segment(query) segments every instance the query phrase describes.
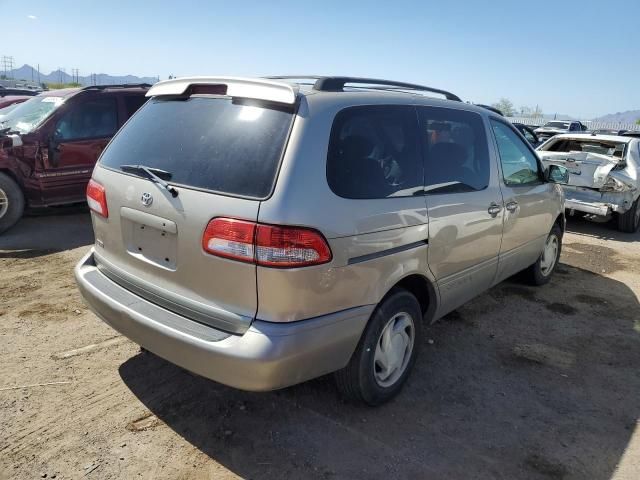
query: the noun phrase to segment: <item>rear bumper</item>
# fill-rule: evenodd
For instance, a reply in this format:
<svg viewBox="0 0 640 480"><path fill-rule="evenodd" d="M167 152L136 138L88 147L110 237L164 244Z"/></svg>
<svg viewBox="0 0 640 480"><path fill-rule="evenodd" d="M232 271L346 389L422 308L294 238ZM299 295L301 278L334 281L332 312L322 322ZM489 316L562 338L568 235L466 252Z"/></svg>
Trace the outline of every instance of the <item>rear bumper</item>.
<svg viewBox="0 0 640 480"><path fill-rule="evenodd" d="M286 387L340 369L348 363L374 306L358 307L312 319L288 323L277 323L255 320L243 335L230 334L188 319L141 298L106 277L95 266L92 249L75 267L75 276L80 292L91 309L106 323L136 343L163 358L193 372L221 383L244 390L263 391Z"/></svg>
<svg viewBox="0 0 640 480"><path fill-rule="evenodd" d="M610 206L604 203L599 202L595 202L591 203L578 200L570 199L565 199L565 209L572 210L602 216L606 216L610 214L611 210Z"/></svg>
<svg viewBox="0 0 640 480"><path fill-rule="evenodd" d="M565 209L577 211L602 216L607 216L614 212L619 213L623 213L630 209L634 199L632 191L624 192L601 192L596 190L580 187L564 186L563 188L565 195Z"/></svg>

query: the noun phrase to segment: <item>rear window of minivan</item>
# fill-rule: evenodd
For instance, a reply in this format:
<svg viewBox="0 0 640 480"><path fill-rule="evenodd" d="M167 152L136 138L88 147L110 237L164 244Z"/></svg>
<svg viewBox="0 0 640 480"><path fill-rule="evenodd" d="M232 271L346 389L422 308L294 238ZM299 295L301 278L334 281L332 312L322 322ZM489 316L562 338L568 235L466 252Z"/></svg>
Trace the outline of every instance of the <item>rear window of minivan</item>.
<svg viewBox="0 0 640 480"><path fill-rule="evenodd" d="M101 166L119 170L121 165L141 165L170 172L171 176L168 180L171 184L235 196L262 199L268 197L272 190L293 119L293 109L223 97L193 96L187 99L169 99L155 98L146 103L114 138L101 157Z"/></svg>

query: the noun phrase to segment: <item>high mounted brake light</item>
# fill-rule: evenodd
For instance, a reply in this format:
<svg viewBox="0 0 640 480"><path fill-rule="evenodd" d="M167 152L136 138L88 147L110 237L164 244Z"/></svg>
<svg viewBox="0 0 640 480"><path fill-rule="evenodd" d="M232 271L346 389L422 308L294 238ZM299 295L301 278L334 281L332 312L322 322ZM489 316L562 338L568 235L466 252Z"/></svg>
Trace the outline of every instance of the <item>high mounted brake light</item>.
<svg viewBox="0 0 640 480"><path fill-rule="evenodd" d="M89 208L97 214L102 216L108 219L108 210L106 198L106 193L105 189L102 185L91 179L87 185L86 194L87 201Z"/></svg>
<svg viewBox="0 0 640 480"><path fill-rule="evenodd" d="M196 84L191 86L188 90L188 95L227 95L227 89L226 85L220 85L210 84L200 85Z"/></svg>
<svg viewBox="0 0 640 480"><path fill-rule="evenodd" d="M315 230L301 227L277 226L226 218L215 218L210 221L205 230L202 241L203 249L208 253L225 258L271 267L290 268L322 264L330 261L332 257L330 248L323 236Z"/></svg>

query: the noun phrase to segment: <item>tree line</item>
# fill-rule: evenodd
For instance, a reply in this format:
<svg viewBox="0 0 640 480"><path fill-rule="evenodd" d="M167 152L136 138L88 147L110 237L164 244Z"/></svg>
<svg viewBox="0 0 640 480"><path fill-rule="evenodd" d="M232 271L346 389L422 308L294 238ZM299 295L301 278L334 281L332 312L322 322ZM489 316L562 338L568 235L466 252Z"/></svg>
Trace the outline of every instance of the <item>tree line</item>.
<svg viewBox="0 0 640 480"><path fill-rule="evenodd" d="M542 109L537 105L534 107L527 106L523 106L516 108L512 101L508 99L503 97L497 102L492 104L492 107L496 108L502 112L506 116L512 116L537 117L542 117L543 115Z"/></svg>

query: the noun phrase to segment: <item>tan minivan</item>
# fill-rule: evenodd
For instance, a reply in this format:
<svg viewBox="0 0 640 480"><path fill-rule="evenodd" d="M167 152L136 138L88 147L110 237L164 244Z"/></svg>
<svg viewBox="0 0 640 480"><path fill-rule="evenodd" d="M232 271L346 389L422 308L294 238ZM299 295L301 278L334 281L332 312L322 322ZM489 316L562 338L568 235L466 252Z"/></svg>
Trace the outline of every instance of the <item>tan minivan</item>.
<svg viewBox="0 0 640 480"><path fill-rule="evenodd" d="M114 137L97 164L87 191L96 243L75 269L78 285L88 304L105 322L146 349L199 375L244 390L273 390L333 372L339 388L348 398L375 406L393 397L403 385L419 352L423 322L432 322L509 276L525 269L533 284L546 284L557 265L565 223L562 190L557 183L566 180L566 170L556 165L545 171L530 145L505 119L487 110L464 103L452 93L412 84L346 77L280 78L275 79L196 77L161 81L148 91L149 100Z"/></svg>

